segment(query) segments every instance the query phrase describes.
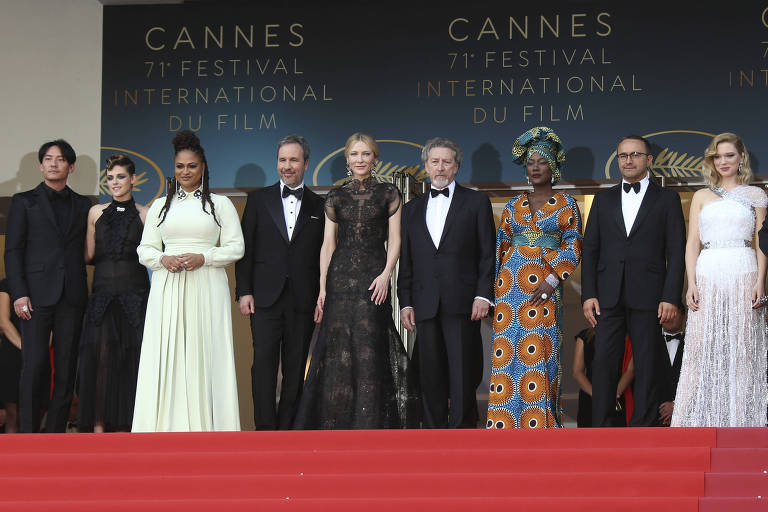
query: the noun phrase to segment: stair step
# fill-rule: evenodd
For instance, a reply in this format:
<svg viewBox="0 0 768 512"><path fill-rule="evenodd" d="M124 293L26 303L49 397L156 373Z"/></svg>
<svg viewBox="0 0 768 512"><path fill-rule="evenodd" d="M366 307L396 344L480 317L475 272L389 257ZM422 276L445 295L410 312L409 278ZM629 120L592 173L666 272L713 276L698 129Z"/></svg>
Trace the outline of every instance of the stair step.
<svg viewBox="0 0 768 512"><path fill-rule="evenodd" d="M711 472L717 473L728 472L761 472L768 471L768 448L713 448L711 451Z"/></svg>
<svg viewBox="0 0 768 512"><path fill-rule="evenodd" d="M286 475L303 473L307 475L354 473L456 473L489 472L489 466L503 468L504 473L537 472L583 472L591 471L628 473L656 471L662 460L665 472L708 471L710 449L706 447L627 449L517 449L473 450L461 449L415 450L404 447L399 450L374 450L252 451L248 450L212 452L179 451L143 452L109 452L82 454L73 462L72 454L58 452L29 454L24 456L0 454L0 477L52 477L65 474L71 477L172 475L179 476L230 474L255 475L263 474Z"/></svg>
<svg viewBox="0 0 768 512"><path fill-rule="evenodd" d="M376 498L525 497L680 497L704 495L704 475L700 472L598 473L504 473L499 471L491 473L373 474L311 475L266 475L250 476L238 475L172 476L96 477L87 479L75 477L25 478L6 477L0 480L0 496L7 501L19 501L40 495L40 489L46 490L41 499L62 500L89 500L160 499L247 499L262 498L283 499Z"/></svg>
<svg viewBox="0 0 768 512"><path fill-rule="evenodd" d="M753 498L759 496L763 496L768 498L768 474L764 473L751 473L707 473L705 476L705 496L710 497L746 497Z"/></svg>
<svg viewBox="0 0 768 512"><path fill-rule="evenodd" d="M673 497L654 498L650 497L572 497L554 498L553 497L517 498L511 503L507 497L495 498L491 497L411 498L351 499L294 499L290 500L268 499L205 499L201 500L181 499L177 500L65 501L32 501L0 502L0 508L17 512L100 512L107 510L111 512L164 512L170 510L182 510L186 512L209 512L213 510L225 510L229 512L243 512L281 510L304 512L360 512L378 512L439 510L443 512L461 512L498 509L533 510L540 512L614 512L697 512L699 505L698 498L692 497L679 498Z"/></svg>

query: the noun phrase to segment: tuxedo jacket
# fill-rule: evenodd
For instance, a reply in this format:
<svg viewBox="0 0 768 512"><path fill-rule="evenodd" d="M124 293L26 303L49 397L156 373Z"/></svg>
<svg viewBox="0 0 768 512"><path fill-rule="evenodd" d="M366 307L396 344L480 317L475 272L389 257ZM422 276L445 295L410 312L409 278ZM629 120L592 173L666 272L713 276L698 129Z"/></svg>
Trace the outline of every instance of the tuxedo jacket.
<svg viewBox="0 0 768 512"><path fill-rule="evenodd" d="M236 296L253 295L255 307L264 308L272 306L280 296L289 279L296 301L295 307L300 311L313 311L319 291L319 255L324 233L324 199L305 186L298 216L291 241L288 237L279 182L271 186L249 192L242 220L242 227L245 243L244 257L236 263Z"/></svg>
<svg viewBox="0 0 768 512"><path fill-rule="evenodd" d="M430 193L425 194L408 202L403 209L401 234L402 240L398 284L398 296L401 307L413 306L417 322L435 317L437 313L471 315L473 299L479 295L493 302L493 285L495 266L495 227L490 201L485 194L471 190L456 184L438 247L434 245L426 223L426 211Z"/></svg>
<svg viewBox="0 0 768 512"><path fill-rule="evenodd" d="M681 371L684 347L685 345L685 334L681 332L679 339L681 339L675 354L674 362L670 365L668 355L665 354L664 358L667 364L667 368L669 372L668 384L664 401L674 401L679 380Z"/></svg>
<svg viewBox="0 0 768 512"><path fill-rule="evenodd" d="M87 298L87 279L84 258L87 218L91 203L89 199L70 190L71 206L69 225L60 229L45 188L41 182L35 189L13 195L7 221L5 256L5 263L12 302L23 296L29 296L33 307L55 305L64 294L68 301L74 304L84 304Z"/></svg>
<svg viewBox="0 0 768 512"><path fill-rule="evenodd" d="M676 192L662 188L651 181L645 193L636 218L630 232L626 232L622 211L621 196L623 192L620 184L596 194L588 218L583 243L582 272L582 301L592 298L597 298L602 308L614 308L621 299L622 283L625 288L625 306L633 309L656 310L661 301L678 304L682 293L684 269L685 239L685 228L680 198Z"/></svg>

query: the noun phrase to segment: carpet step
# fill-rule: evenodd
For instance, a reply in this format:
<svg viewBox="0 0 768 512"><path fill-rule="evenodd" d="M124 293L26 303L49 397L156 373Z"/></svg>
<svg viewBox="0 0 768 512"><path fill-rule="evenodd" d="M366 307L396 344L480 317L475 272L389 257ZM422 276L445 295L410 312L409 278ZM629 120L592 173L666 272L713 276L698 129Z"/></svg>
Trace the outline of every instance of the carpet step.
<svg viewBox="0 0 768 512"><path fill-rule="evenodd" d="M765 496L761 498L745 498L723 497L704 497L699 499L699 512L765 512L768 508L768 500Z"/></svg>
<svg viewBox="0 0 768 512"><path fill-rule="evenodd" d="M755 427L753 428L721 428L717 429L717 442L716 446L719 448L768 448L768 428L762 427Z"/></svg>
<svg viewBox="0 0 768 512"><path fill-rule="evenodd" d="M17 512L99 512L106 510L113 512L149 512L175 510L187 512L209 512L213 510L225 510L229 512L241 512L281 510L304 512L358 512L362 510L369 512L415 511L436 510L443 512L461 512L496 509L534 510L538 512L612 512L698 512L698 499L694 497L675 498L579 497L553 498L549 497L517 498L511 503L508 498L453 498L422 498L400 499L394 498L370 499L317 499L311 500L299 499L287 500L265 499L241 500L226 499L206 500L154 500L92 501L0 502L0 508Z"/></svg>
<svg viewBox="0 0 768 512"><path fill-rule="evenodd" d="M117 477L111 476L87 478L60 477L42 478L21 478L11 477L0 479L0 496L7 501L20 501L39 495L41 488L45 490L44 499L56 500L193 499L279 499L380 498L523 497L680 497L704 495L704 475L700 472L597 473L494 473L419 474L315 475L225 475L178 477Z"/></svg>
<svg viewBox="0 0 768 512"><path fill-rule="evenodd" d="M710 497L746 497L753 498L759 496L764 496L768 499L768 473L707 473L705 476L705 496ZM768 509L768 501L764 504Z"/></svg>
<svg viewBox="0 0 768 512"><path fill-rule="evenodd" d="M732 472L759 472L768 471L768 448L713 448L711 451L711 472L715 473Z"/></svg>
<svg viewBox="0 0 768 512"><path fill-rule="evenodd" d="M589 448L634 448L716 446L717 431L713 428L649 428L607 429L559 429L545 433L527 429L512 429L503 431L473 430L399 430L238 432L133 434L129 433L94 434L49 434L0 436L0 453L8 454L49 453L53 452L85 454L109 451L116 446L127 452L156 452L181 451L212 452L247 450L301 451L306 450L348 450L417 448L427 450L455 447L465 449L491 450L514 447L535 447L539 449Z"/></svg>
<svg viewBox="0 0 768 512"><path fill-rule="evenodd" d="M112 452L81 454L74 465L70 453L36 453L23 456L0 454L0 477L52 477L66 474L71 477L170 475L176 476L213 475L303 474L308 475L356 473L487 473L491 466L501 468L505 473L550 472L555 468L559 472L649 472L659 469L661 460L665 472L705 471L709 469L709 447L691 447L687 448L569 449L556 450L524 449L470 450L462 449L420 450L411 449L391 450L236 451L224 452Z"/></svg>

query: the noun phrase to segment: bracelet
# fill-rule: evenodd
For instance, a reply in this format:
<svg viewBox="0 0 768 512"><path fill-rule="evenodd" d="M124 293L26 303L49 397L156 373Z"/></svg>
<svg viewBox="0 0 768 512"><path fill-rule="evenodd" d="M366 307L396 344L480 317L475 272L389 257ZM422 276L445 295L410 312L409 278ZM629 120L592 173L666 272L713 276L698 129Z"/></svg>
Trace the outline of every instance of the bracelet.
<svg viewBox="0 0 768 512"><path fill-rule="evenodd" d="M549 274L545 279L546 282L553 288L557 288L557 287L560 283L560 281L558 277L554 274Z"/></svg>

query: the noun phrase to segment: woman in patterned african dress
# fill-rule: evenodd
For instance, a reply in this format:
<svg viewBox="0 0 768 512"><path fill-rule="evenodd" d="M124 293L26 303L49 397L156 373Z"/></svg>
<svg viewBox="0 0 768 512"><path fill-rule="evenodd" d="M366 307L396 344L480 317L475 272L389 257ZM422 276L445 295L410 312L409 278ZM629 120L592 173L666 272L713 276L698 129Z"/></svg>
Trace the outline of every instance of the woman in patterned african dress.
<svg viewBox="0 0 768 512"><path fill-rule="evenodd" d="M534 189L511 199L504 208L497 236L496 253L497 257L492 365L487 428L538 428L563 426L560 400L562 373L560 354L561 341L562 283L572 274L581 259L582 225L579 211L574 199L565 193L553 191L552 187L561 177L560 167L565 159L561 139L548 127L536 127L522 134L515 142L513 148L516 163L526 165L527 179Z"/></svg>

